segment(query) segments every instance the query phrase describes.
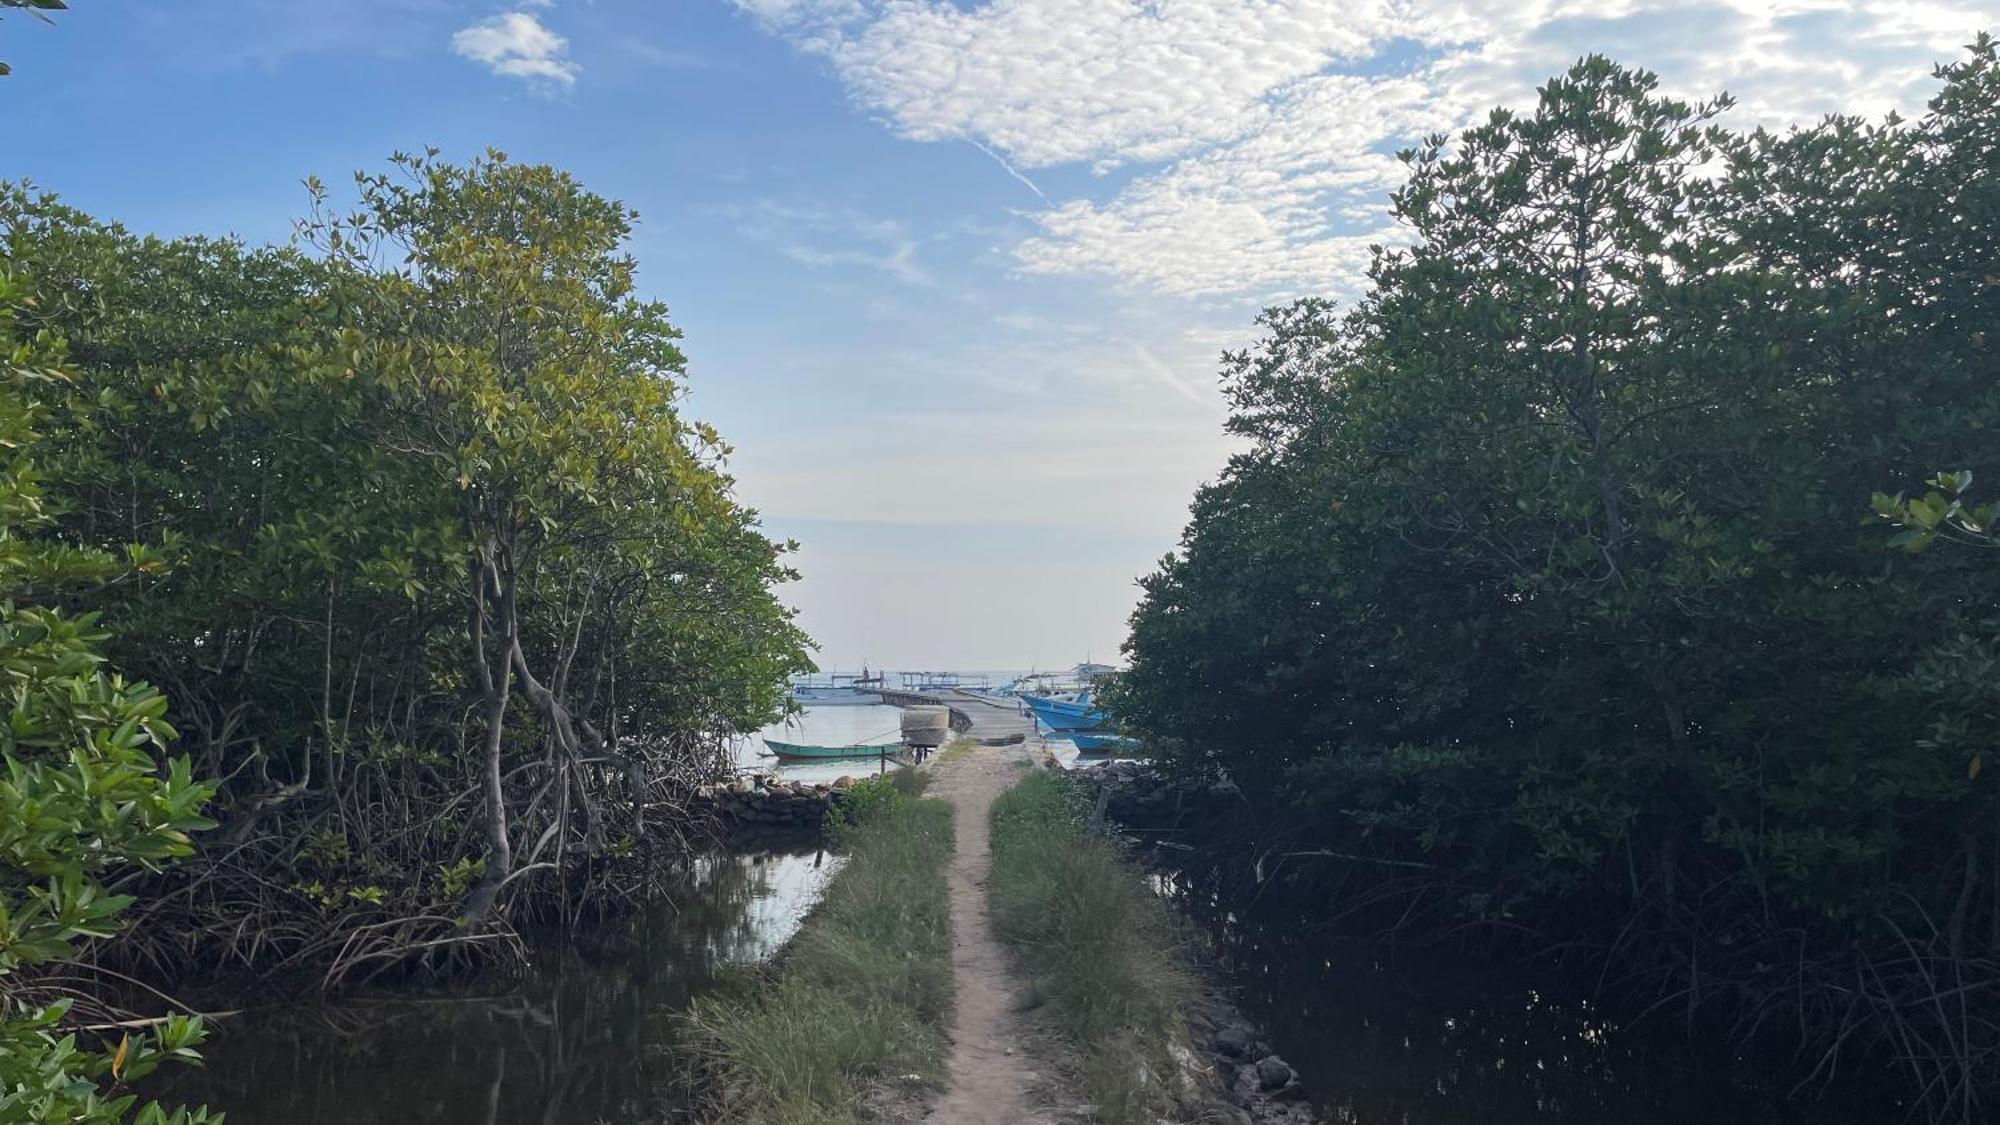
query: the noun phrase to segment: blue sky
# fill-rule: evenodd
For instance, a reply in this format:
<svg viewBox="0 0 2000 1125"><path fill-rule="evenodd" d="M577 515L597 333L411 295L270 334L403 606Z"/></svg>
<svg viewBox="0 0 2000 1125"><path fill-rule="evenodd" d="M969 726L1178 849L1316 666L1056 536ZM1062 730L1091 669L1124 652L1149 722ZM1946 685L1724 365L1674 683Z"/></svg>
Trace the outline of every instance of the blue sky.
<svg viewBox="0 0 2000 1125"><path fill-rule="evenodd" d="M638 209L642 282L687 333L696 412L732 439L741 491L776 535L799 538L805 581L787 590L830 665L1022 667L1113 656L1141 574L1173 544L1190 494L1228 455L1214 379L1218 351L1248 342L1258 306L1308 293L1352 295L1371 241L1397 238L1381 207L1398 174L1389 153L1418 134L1467 123L1492 104L1529 102L1535 83L1589 49L1657 70L1676 93L1739 95L1736 123L1787 124L1831 111L1913 111L1930 92L1929 68L2000 17L2000 0L1617 0L960 0L543 0L529 1L75 0L51 27L16 13L0 21L0 101L8 121L0 177L28 177L84 209L142 231L285 239L310 173L337 185L395 151L433 145L458 158L486 147L561 166Z"/></svg>

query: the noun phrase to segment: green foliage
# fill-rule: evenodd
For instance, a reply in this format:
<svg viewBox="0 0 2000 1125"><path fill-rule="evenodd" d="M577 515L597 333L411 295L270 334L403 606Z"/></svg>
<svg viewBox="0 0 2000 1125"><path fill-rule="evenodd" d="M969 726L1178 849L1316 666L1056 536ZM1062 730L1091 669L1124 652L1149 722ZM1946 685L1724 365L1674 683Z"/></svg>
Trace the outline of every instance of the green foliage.
<svg viewBox="0 0 2000 1125"><path fill-rule="evenodd" d="M836 848L846 847L856 831L879 819L899 813L916 794L908 793L896 779L904 770L896 773L866 778L838 792L825 817L823 829L828 840Z"/></svg>
<svg viewBox="0 0 2000 1125"><path fill-rule="evenodd" d="M1109 1122L1152 1122L1172 1113L1177 1079L1171 1048L1186 1039L1183 1016L1192 986L1175 952L1165 908L1109 840L1089 834L1087 797L1066 774L1033 772L995 801L992 811L993 846L992 909L1001 936L1020 951L1022 967L1032 976L1035 996L1082 1051L1081 1076L1096 1119Z"/></svg>
<svg viewBox="0 0 2000 1125"><path fill-rule="evenodd" d="M21 601L107 581L122 572L116 557L50 540L51 505L40 489L34 388L71 382L62 340L48 330L18 336L11 330L29 296L13 274L0 269L0 422L0 695L8 719L0 729L0 1037L0 1121L183 1123L221 1120L202 1111L169 1110L123 1091L166 1060L197 1061L204 1032L196 1019L174 1016L101 1052L83 1045L65 1023L69 999L38 1000L31 981L23 987L20 970L72 959L77 941L116 934L133 897L111 892L106 881L159 866L191 851L190 832L213 826L201 813L212 789L194 781L187 757L162 761L176 731L164 720L168 700L148 684L128 682L106 665L96 614L73 615Z"/></svg>
<svg viewBox="0 0 2000 1125"><path fill-rule="evenodd" d="M439 880L439 897L444 901L460 901L484 873L484 860L467 857L448 865L439 865L437 869Z"/></svg>
<svg viewBox="0 0 2000 1125"><path fill-rule="evenodd" d="M1940 465L1964 465L1917 500L1878 499L1906 549L1992 527L1964 487L1993 470L2000 406L1991 341L2000 340L1999 62L1982 36L1920 120L1874 126L1844 116L1782 135L1719 130L1721 106L1661 98L1652 76L1589 57L1543 88L1538 106L1406 153L1411 178L1395 198L1409 245L1377 253L1368 295L1349 311L1312 299L1264 314L1265 339L1223 361L1234 429L1251 444L1195 502L1181 546L1147 581L1111 706L1165 764L1194 776L1226 774L1266 811L1291 810L1332 852L1377 861L1328 871L1393 903L1404 925L1484 923L1604 945L1659 987L1757 1004L1784 990L1769 974L1787 965L1794 1003L1819 1012L1863 970L1945 956L1975 981L1953 999L1976 1007L1905 1041L1991 1026L2000 948L2000 793L1979 769L1992 740L1990 688L1978 682L2000 630L1983 551L1891 552L1860 516L1872 493ZM1881 973L1866 990L1871 1031L1913 1012L1921 987ZM1977 1058L1964 1043L1927 1039L1932 1058ZM1984 1084L1969 1067L1933 1090Z"/></svg>
<svg viewBox="0 0 2000 1125"><path fill-rule="evenodd" d="M300 917L250 941L203 944L213 956L258 964L351 946L324 931L378 923L388 914L509 918L550 894L591 893L590 858L637 855L655 791L726 765L725 740L778 714L787 678L808 666L808 643L774 589L792 577L786 553L735 498L721 436L681 413L685 362L664 306L635 295L630 211L547 165L516 165L497 152L458 166L424 153L355 179L353 200L339 203L316 181L297 248L250 247L229 239L136 237L20 185L0 185L0 261L25 281L32 302L5 341L62 340L66 374L22 382L24 405L48 419L37 468L66 499L53 524L107 580L64 599L120 623L104 644L117 665L165 686L196 775L233 778L218 802L231 824L233 863L188 879L195 892L144 906L150 920L104 950L138 960L219 919L294 908ZM325 893L272 897L266 889L317 883ZM476 927L458 927L409 939L476 937Z"/></svg>
<svg viewBox="0 0 2000 1125"><path fill-rule="evenodd" d="M67 10L66 0L0 0L0 9L26 10L45 22L50 22L44 12ZM10 64L0 60L0 77L8 76L11 72Z"/></svg>
<svg viewBox="0 0 2000 1125"><path fill-rule="evenodd" d="M942 1068L942 1027L951 1003L949 909L943 871L952 851L951 806L936 800L899 799L882 805L847 835L847 859L798 936L788 945L779 974L742 1000L704 998L687 1018L713 1069L723 1118L763 1125L820 1125L855 1121L863 1084L880 1081L903 1082L911 1075L936 1085Z"/></svg>
<svg viewBox="0 0 2000 1125"><path fill-rule="evenodd" d="M1957 542L1971 545L1992 546L2000 545L1994 526L1996 504L1974 505L1968 496L1974 477L1970 470L1935 474L1927 483L1932 486L1924 495L1913 499L1876 492L1871 505L1879 516L1902 529L1888 541L1890 545L1913 553L1926 549L1942 534Z"/></svg>

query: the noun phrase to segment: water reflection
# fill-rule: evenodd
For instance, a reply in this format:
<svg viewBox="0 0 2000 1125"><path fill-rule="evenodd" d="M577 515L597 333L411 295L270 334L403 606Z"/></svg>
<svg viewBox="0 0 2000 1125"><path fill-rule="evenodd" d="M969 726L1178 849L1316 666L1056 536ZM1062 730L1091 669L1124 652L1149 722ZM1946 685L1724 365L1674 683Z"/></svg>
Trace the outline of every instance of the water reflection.
<svg viewBox="0 0 2000 1125"><path fill-rule="evenodd" d="M867 777L879 772L880 758L862 757L806 762L785 762L769 754L762 740L766 737L794 743L831 746L889 744L891 754L900 748L901 710L887 705L812 707L800 715L760 731L757 736L741 740L736 749L736 762L740 770L774 773L788 780L807 783L828 783L842 776Z"/></svg>
<svg viewBox="0 0 2000 1125"><path fill-rule="evenodd" d="M826 855L768 853L706 857L653 909L572 949L544 953L530 979L498 995L359 999L328 1007L273 1009L228 1020L211 1045L206 1069L164 1071L157 1096L227 1111L231 1125L397 1125L417 1121L485 1123L489 1125L591 1125L596 1122L663 1122L680 1120L683 1056L676 1050L674 1017L731 967L763 961L790 937L839 860Z"/></svg>
<svg viewBox="0 0 2000 1125"><path fill-rule="evenodd" d="M1307 912L1281 880L1247 888L1238 871L1192 868L1184 865L1159 876L1156 884L1202 926L1253 1016L1269 1029L1275 1049L1301 1070L1327 1120L1356 1125L1598 1125L1610 1121L1625 1125L1832 1125L1902 1119L1902 1113L1866 1091L1842 1090L1839 1097L1807 1103L1787 1100L1784 1065L1767 1070L1723 1052L1665 1016L1633 1028L1619 1028L1588 996L1591 981L1565 981L1550 967L1497 965L1439 950L1397 951L1333 935L1307 921Z"/></svg>

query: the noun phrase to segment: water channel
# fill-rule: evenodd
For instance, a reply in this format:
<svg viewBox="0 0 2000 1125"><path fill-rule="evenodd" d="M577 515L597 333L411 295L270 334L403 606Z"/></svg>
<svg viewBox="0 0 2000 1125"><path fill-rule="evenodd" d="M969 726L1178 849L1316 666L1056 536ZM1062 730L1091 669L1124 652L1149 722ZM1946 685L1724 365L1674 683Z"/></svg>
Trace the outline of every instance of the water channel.
<svg viewBox="0 0 2000 1125"><path fill-rule="evenodd" d="M666 895L633 918L570 945L539 949L527 978L496 991L352 996L335 1004L247 1002L244 1013L215 1022L204 1068L164 1067L144 1091L149 1096L226 1112L231 1125L403 1125L413 1121L482 1125L580 1125L670 1122L685 1118L688 1057L680 1045L679 1018L696 998L717 988L732 970L764 962L790 938L841 860L802 841L788 849L766 847L700 857L672 881ZM846 745L897 732L899 711L889 706L819 708L767 733L776 738ZM763 755L760 737L737 746L739 767L810 782L873 774L878 762L869 759L782 765Z"/></svg>
<svg viewBox="0 0 2000 1125"><path fill-rule="evenodd" d="M528 978L495 993L355 997L333 1005L293 1004L253 1010L220 1022L202 1068L166 1068L151 1095L226 1111L231 1125L398 1125L410 1122L461 1122L482 1125L573 1125L678 1121L685 1114L686 1064L676 1017L734 967L759 963L788 940L838 860L824 854L765 852L710 856L694 864L669 895L625 924L566 948L540 950Z"/></svg>
<svg viewBox="0 0 2000 1125"><path fill-rule="evenodd" d="M1876 1125L1907 1120L1888 1075L1850 1076L1836 1089L1793 1093L1801 1070L1784 1052L1757 1059L1725 1048L1726 1036L1715 1029L1694 1030L1672 1013L1637 1020L1629 997L1608 1006L1598 1001L1595 978L1546 961L1496 962L1450 948L1392 947L1331 928L1315 916L1313 904L1277 879L1258 885L1238 865L1214 855L1190 863L1188 853L1162 853L1155 885L1193 924L1251 1018L1267 1030L1272 1047L1298 1069L1325 1121L1339 1125Z"/></svg>
<svg viewBox="0 0 2000 1125"><path fill-rule="evenodd" d="M710 855L692 863L661 900L620 925L566 947L541 950L527 979L494 992L352 997L337 1004L277 1003L220 1022L203 1069L167 1068L146 1094L226 1111L232 1125L399 1125L409 1122L539 1125L685 1121L689 1057L680 1044L679 1016L738 969L765 961L793 934L840 860L802 845ZM1803 1105L1785 1098L1784 1083L1658 1022L1636 1030L1620 1027L1581 992L1552 988L1547 968L1480 965L1447 954L1387 951L1328 935L1306 924L1310 911L1278 894L1246 895L1219 859L1162 874L1160 886L1204 932L1251 1014L1270 1029L1274 1047L1301 1070L1328 1120L1343 1125L1685 1125L1853 1125L1894 1109L1862 1097ZM772 737L824 744L868 743L897 729L893 707L818 708ZM740 766L805 782L871 773L874 760L779 765L751 738L738 748ZM1074 748L1051 741L1056 756L1073 760Z"/></svg>

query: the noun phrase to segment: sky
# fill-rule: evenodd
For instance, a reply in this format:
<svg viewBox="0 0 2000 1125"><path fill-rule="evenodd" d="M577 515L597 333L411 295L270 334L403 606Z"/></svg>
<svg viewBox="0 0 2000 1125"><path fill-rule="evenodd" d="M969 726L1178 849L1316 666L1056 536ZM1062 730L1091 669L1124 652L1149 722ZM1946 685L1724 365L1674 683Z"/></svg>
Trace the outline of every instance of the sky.
<svg viewBox="0 0 2000 1125"><path fill-rule="evenodd" d="M1044 668L1115 658L1143 576L1175 545L1192 494L1230 455L1216 375L1219 353L1254 340L1257 310L1306 295L1356 296L1374 244L1398 241L1386 199L1402 177L1394 152L1427 133L1465 127L1495 105L1532 106L1535 86L1588 51L1658 72L1670 93L1737 97L1730 124L1781 127L1835 112L1916 114L1935 87L1930 71L1984 29L2000 30L1997 0L352 0L77 0L48 24L15 12L1 18L0 179L28 178L74 205L142 232L287 240L314 173L332 184L428 144L461 159L488 148L561 167L641 213L632 246L646 295L667 301L691 362L689 412L715 424L736 448L729 467L773 537L797 539L802 580L783 589L829 668Z"/></svg>

